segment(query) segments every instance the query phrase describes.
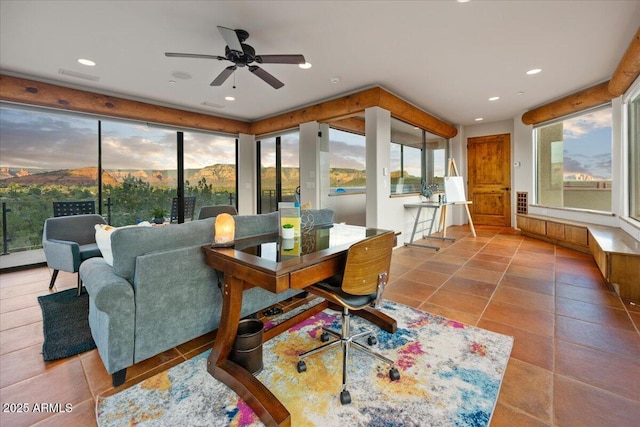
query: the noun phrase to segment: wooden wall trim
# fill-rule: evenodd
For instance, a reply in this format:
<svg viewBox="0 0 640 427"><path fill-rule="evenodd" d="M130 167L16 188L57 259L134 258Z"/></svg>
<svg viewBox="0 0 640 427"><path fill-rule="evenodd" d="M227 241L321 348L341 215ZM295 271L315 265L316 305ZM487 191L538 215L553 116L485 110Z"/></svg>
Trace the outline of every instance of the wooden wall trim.
<svg viewBox="0 0 640 427"><path fill-rule="evenodd" d="M593 86L573 94L557 100L527 112L522 117L522 122L526 125L534 125L558 118L604 104L610 101L613 97L608 90L609 81Z"/></svg>
<svg viewBox="0 0 640 427"><path fill-rule="evenodd" d="M625 93L635 80L640 74L640 27L639 27L634 37L631 41L614 74L609 83L608 89L611 94L615 97L619 96Z"/></svg>
<svg viewBox="0 0 640 427"><path fill-rule="evenodd" d="M263 135L297 127L299 124L312 121L327 122L351 118L363 112L367 108L378 106L390 111L393 117L419 127L437 135L450 138L457 134L457 128L425 112L379 87L375 87L261 120L252 123L155 105L31 80L0 74L0 100L4 101L93 114L181 127L233 134Z"/></svg>
<svg viewBox="0 0 640 427"><path fill-rule="evenodd" d="M0 100L5 101L80 112L168 125L179 127L199 129L210 131L234 134L249 133L249 124L245 122L171 108L94 93L0 74Z"/></svg>

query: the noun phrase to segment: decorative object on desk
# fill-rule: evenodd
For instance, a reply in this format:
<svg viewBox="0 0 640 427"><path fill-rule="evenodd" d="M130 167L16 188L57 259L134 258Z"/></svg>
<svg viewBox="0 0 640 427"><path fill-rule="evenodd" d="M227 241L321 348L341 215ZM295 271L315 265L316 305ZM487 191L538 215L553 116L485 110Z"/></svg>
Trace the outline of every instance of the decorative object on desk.
<svg viewBox="0 0 640 427"><path fill-rule="evenodd" d="M282 249L286 251L290 251L294 249L295 245L295 239L293 238L284 238L283 236L282 243Z"/></svg>
<svg viewBox="0 0 640 427"><path fill-rule="evenodd" d="M427 201L431 201L431 198L439 188L437 184L433 183L427 186L425 181L423 181L422 184L421 191L421 195L427 199Z"/></svg>
<svg viewBox="0 0 640 427"><path fill-rule="evenodd" d="M257 376L291 413L292 425L299 426L392 425L422 425L489 426L513 343L513 338L464 324L389 301L384 301L382 311L396 319L399 328L394 335L378 330L378 351L401 362L401 381L391 382L383 369L377 372L377 361L353 352L350 376L361 383L353 392L352 405L343 406L336 397L341 383L340 359L324 353L325 360L310 361L322 374L300 376L295 372L298 353L310 347L317 340L321 325L340 327L340 313L328 310L323 311L263 344L263 369ZM229 388L209 375L206 368L208 351L113 396L97 398L97 420L99 426L152 425L260 426L261 422L248 406ZM371 324L357 317L352 322L353 331L368 329Z"/></svg>
<svg viewBox="0 0 640 427"><path fill-rule="evenodd" d="M64 358L79 354L97 348L92 337L88 321L89 299L86 289L82 288L82 293L77 297L76 288L38 297L38 302L42 310L44 339L42 350L44 361L50 361Z"/></svg>
<svg viewBox="0 0 640 427"><path fill-rule="evenodd" d="M156 224L163 224L165 221L166 210L162 208L158 207L154 207L152 210L152 222Z"/></svg>
<svg viewBox="0 0 640 427"><path fill-rule="evenodd" d="M292 238L300 235L301 231L301 226L300 207L295 205L294 203L284 202L278 202L278 213L279 211L281 229L280 233L283 238ZM293 232L293 236L289 229L288 225L291 225Z"/></svg>
<svg viewBox="0 0 640 427"><path fill-rule="evenodd" d="M217 247L228 247L234 245L235 233L235 222L233 216L227 213L223 213L216 216L214 228L214 242L212 246Z"/></svg>
<svg viewBox="0 0 640 427"><path fill-rule="evenodd" d="M282 225L282 238L285 239L293 239L295 236L295 232L294 225L290 223L287 223Z"/></svg>

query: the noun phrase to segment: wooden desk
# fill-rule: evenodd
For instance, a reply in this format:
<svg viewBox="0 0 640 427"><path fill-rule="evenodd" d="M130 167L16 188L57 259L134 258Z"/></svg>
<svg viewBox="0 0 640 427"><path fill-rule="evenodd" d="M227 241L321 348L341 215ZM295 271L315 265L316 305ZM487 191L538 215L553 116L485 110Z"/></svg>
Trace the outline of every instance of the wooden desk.
<svg viewBox="0 0 640 427"><path fill-rule="evenodd" d="M202 247L208 265L224 273L223 302L220 326L208 362L207 372L231 388L245 401L267 426L291 426L291 418L289 412L267 388L250 373L240 366L228 359L237 332L244 290L256 286L277 293L290 289L301 289L342 271L348 249L352 244L386 231L368 228L336 224L329 227L318 228L303 234L299 246L303 249L299 255L289 255L280 248L278 235L268 235L236 241L235 248L222 248ZM397 328L395 320L374 309L366 309L352 313L371 321L392 334Z"/></svg>

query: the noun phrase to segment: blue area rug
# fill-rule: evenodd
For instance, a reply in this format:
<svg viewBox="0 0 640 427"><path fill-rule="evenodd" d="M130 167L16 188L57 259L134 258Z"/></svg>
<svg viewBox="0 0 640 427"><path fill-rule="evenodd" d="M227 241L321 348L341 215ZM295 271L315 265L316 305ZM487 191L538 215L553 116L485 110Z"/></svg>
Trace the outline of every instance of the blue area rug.
<svg viewBox="0 0 640 427"><path fill-rule="evenodd" d="M341 354L339 347L307 358L307 372L298 373L296 369L297 355L318 345L321 325L340 331L340 314L333 311L325 310L264 344L264 368L257 376L288 409L294 426L489 426L513 343L513 338L467 325L386 300L381 310L397 320L399 328L395 334L389 334L358 318L352 318L352 332L371 328L376 330L378 340L377 351L397 362L401 377L399 381L390 381L387 367L356 351L352 351L349 375L352 404L340 405L339 397L341 386ZM246 404L230 389L210 376L206 370L207 352L115 395L97 399L97 421L100 426L119 426L126 425L149 426L181 425L188 426L261 426L261 422Z"/></svg>

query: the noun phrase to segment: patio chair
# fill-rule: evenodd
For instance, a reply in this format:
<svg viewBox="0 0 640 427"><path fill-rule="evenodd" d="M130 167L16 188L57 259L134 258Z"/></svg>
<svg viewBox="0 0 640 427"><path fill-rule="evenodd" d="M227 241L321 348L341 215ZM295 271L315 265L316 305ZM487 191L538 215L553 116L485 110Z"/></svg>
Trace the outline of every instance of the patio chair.
<svg viewBox="0 0 640 427"><path fill-rule="evenodd" d="M77 215L88 214L95 214L95 203L92 199L87 201L53 201L53 216L56 217Z"/></svg>
<svg viewBox="0 0 640 427"><path fill-rule="evenodd" d="M97 214L78 215L55 217L49 218L45 220L42 240L44 253L48 267L54 270L48 289L53 288L58 274L60 270L73 273L77 273L82 262L87 259L102 256L95 239L95 224L107 224L102 216ZM83 287L78 274L77 283L79 296Z"/></svg>
<svg viewBox="0 0 640 427"><path fill-rule="evenodd" d="M191 221L194 217L196 200L196 196L184 196L184 220L187 221L187 220ZM179 218L178 211L178 197L174 197L172 201L172 206L171 210L170 223L177 223Z"/></svg>

